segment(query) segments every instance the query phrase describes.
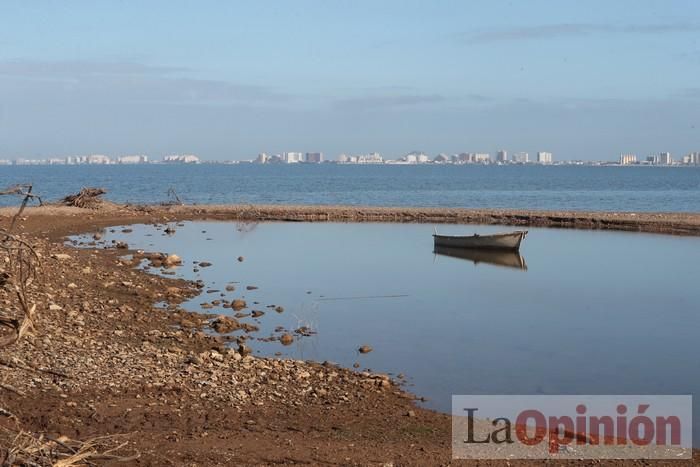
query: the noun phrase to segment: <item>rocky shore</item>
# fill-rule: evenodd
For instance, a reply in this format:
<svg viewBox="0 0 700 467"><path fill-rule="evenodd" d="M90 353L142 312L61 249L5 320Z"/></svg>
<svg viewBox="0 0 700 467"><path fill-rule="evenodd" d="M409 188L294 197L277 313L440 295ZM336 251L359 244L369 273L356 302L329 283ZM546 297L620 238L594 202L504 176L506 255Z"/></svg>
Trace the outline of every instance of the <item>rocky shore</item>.
<svg viewBox="0 0 700 467"><path fill-rule="evenodd" d="M403 465L461 465L451 459L450 417L416 407L413 397L384 375L356 372L327 363L253 357L206 330L213 317L184 310L177 304L199 292L193 283L147 274L123 258L123 249L77 249L64 246L64 236L110 225L195 219L305 221L469 222L633 230L694 235L700 234L700 215L665 214L579 214L567 218L563 213L547 214L463 210L252 206L120 206L107 204L96 210L53 206L27 209L15 229L29 241L40 258L40 274L28 292L37 308L32 332L0 352L0 465L18 441L10 435L21 431L54 439L91 440L106 436L113 437L130 465L268 465L272 464ZM12 309L16 304L12 289L0 288L2 309ZM0 226L6 226L15 210L5 209L0 212ZM480 461L477 465L507 465L499 461ZM606 465L632 465L636 462L608 461ZM536 462L510 462L514 465L542 465Z"/></svg>

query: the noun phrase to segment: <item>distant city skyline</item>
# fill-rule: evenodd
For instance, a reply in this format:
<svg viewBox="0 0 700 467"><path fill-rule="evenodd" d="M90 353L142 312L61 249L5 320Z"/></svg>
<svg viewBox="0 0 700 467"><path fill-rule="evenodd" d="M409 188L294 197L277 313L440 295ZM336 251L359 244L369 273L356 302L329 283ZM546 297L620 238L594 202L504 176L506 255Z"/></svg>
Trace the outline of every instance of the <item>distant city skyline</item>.
<svg viewBox="0 0 700 467"><path fill-rule="evenodd" d="M546 151L539 151L531 157L529 153L521 151L510 153L506 150L499 150L493 155L487 152L463 152L452 154L440 153L434 156L422 151L413 151L398 157L386 157L378 152L355 154L342 153L331 159L326 158L323 152L306 152L290 151L273 154L262 152L253 159L204 160L194 154L174 154L164 155L159 161L144 154L138 155L121 155L113 157L105 154L75 155L62 157L58 156L41 159L24 158L0 159L0 166L17 165L113 165L158 164L243 163L264 164L321 164L325 163L369 165L376 164L412 165L419 164L444 164L461 165L465 164L488 165L619 165L624 166L641 165L664 166L700 166L700 152L691 152L675 159L669 151L650 155L643 159L638 159L637 155L632 153L622 153L617 161L603 160L566 160L556 159L553 153Z"/></svg>
<svg viewBox="0 0 700 467"><path fill-rule="evenodd" d="M417 148L431 154L463 152L464 148L494 155L503 147L526 153L552 152L558 160L616 160L620 153L635 153L641 159L667 151L679 157L700 150L700 84L700 2L534 0L526 2L471 2L402 0L339 2L303 0L295 2L199 2L195 5L167 1L31 2L7 0L0 14L0 158L48 158L56 154L90 154L98 150L114 154L194 153L207 160L254 159L263 147L273 154L300 148L331 154L405 154Z"/></svg>

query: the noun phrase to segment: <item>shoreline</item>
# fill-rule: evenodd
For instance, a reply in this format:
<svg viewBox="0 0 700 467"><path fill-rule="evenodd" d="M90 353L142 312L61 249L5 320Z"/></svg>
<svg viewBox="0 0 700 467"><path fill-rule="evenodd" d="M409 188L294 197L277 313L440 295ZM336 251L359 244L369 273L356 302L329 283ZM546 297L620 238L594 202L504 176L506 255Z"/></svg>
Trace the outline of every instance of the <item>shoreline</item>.
<svg viewBox="0 0 700 467"><path fill-rule="evenodd" d="M226 221L457 222L493 223L511 218L516 211L470 211L464 210L286 206L127 206L105 203L95 210L54 206L27 208L19 219L16 232L28 239L40 255L42 266L40 280L32 286L30 295L38 307L33 332L12 346L0 349L3 383L16 391L0 390L0 408L15 415L24 430L86 441L99 436L119 436L119 442L127 442L126 454L140 454L134 465L259 465L263 464L422 465L473 465L477 462L451 460L451 416L417 406L414 396L383 375L358 372L326 363L248 356L231 348L224 336L207 333L213 315L181 309L179 304L200 291L191 282L155 275L136 269L136 263L121 258L129 250L76 248L64 245L65 236L117 225L208 219ZM631 230L628 222L641 220L634 230L660 232L664 226L674 233L700 236L700 215L655 214L638 219L625 214L622 225L604 221L605 215L590 224L602 229ZM542 222L542 218L519 211L513 222ZM0 209L0 226L5 226L17 209ZM602 465L644 465L646 461L603 461ZM506 465L504 460L478 460L479 466ZM541 461L511 461L511 465L541 465ZM0 298L11 304L12 294L0 288ZM581 222L567 221L566 227L583 228ZM155 305L165 301L170 305L166 310ZM557 461L558 464L577 465L576 461ZM0 428L7 428L6 421L0 417ZM0 437L0 456L6 438ZM558 216L548 213L550 221Z"/></svg>
<svg viewBox="0 0 700 467"><path fill-rule="evenodd" d="M418 208L323 205L252 205L248 204L206 205L123 205L105 202L102 208L98 211L49 204L39 207L29 207L23 212L24 217L33 216L85 216L97 226L103 226L110 222L136 222L156 219L162 221L201 220L218 220L256 222L275 221L298 222L374 222L499 225L525 227L567 228L587 230L606 230L668 234L688 236L700 236L700 213L658 212L555 211L492 209L439 208ZM9 216L16 212L16 208L0 208L0 216ZM66 234L81 233L77 231L61 231Z"/></svg>

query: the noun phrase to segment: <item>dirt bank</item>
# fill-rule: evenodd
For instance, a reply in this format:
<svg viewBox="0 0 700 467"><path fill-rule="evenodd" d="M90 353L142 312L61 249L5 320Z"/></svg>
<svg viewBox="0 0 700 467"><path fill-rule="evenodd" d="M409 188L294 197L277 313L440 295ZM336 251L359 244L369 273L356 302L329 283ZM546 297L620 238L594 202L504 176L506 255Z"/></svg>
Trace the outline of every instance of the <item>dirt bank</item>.
<svg viewBox="0 0 700 467"><path fill-rule="evenodd" d="M482 224L496 224L525 227L529 226L540 227L613 230L688 235L700 235L700 213L594 212L564 211L529 211L523 210L423 208L330 206L282 205L247 205L123 206L107 204L98 212L55 206L49 206L27 209L26 216L51 216L75 218L79 216L81 224L108 225L112 223L124 223L134 221L204 219L261 221L291 221L380 222ZM59 221L61 225L59 229L52 225L51 231L64 233L71 224ZM12 209L2 208L0 215L12 213Z"/></svg>
<svg viewBox="0 0 700 467"><path fill-rule="evenodd" d="M55 437L63 435L80 440L109 435L124 445L119 453L140 455L125 465L268 465L272 464L343 465L455 465L450 456L450 417L416 407L412 398L384 376L358 373L322 363L254 358L226 344L222 338L205 332L209 317L180 309L177 304L198 291L191 283L146 274L134 269L132 262L120 258L124 250L72 249L63 245L62 236L108 225L192 219L303 220L431 222L487 222L487 218L505 220L511 215L454 210L220 206L194 207L131 207L107 205L100 210L48 207L27 210L16 228L30 241L41 258L41 271L29 294L38 309L33 332L14 345L0 350L0 409L16 418L0 414L0 460L15 441L8 434L20 429ZM696 234L700 226L698 215L644 215L640 230ZM16 306L13 291L0 287L3 310ZM11 209L0 213L0 225L6 226ZM169 310L155 305L164 301L174 304ZM481 461L477 465L503 465L507 463ZM539 461L509 465L542 465ZM590 225L603 225L606 215ZM622 461L602 464L623 465ZM630 222L629 214L620 219Z"/></svg>

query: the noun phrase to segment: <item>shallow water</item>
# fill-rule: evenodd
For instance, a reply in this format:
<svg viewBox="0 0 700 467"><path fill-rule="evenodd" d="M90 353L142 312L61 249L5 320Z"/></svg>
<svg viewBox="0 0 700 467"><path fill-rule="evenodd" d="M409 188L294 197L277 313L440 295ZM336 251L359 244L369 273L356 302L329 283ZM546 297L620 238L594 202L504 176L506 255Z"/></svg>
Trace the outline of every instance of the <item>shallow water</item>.
<svg viewBox="0 0 700 467"><path fill-rule="evenodd" d="M207 287L223 290L228 282L238 282L236 292L226 292L227 299L244 297L252 308L265 311L257 337L268 337L278 325L291 329L307 325L318 333L285 347L278 342L248 341L257 353L337 362L349 367L359 361L361 368L406 375L409 390L428 399L426 406L449 412L451 394L700 394L700 338L700 239L647 234L544 229L531 229L521 250L527 269L452 257L433 254L431 225L304 223L264 223L253 225L218 222L187 222L171 237L151 226L135 225L132 233L106 232L105 241L124 240L133 248L176 253L184 259L184 265L176 269L178 277L205 280ZM494 232L505 228L492 226L439 226L440 233ZM200 303L220 298L218 294L203 293L184 306L197 311ZM192 261L210 261L213 265L193 273ZM361 355L356 349L365 343L375 350ZM286 308L280 315L266 305L275 304ZM214 309L206 313L232 313L232 309ZM245 285L256 285L260 289L246 292Z"/></svg>

